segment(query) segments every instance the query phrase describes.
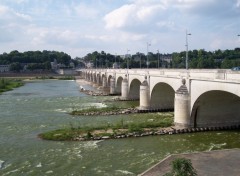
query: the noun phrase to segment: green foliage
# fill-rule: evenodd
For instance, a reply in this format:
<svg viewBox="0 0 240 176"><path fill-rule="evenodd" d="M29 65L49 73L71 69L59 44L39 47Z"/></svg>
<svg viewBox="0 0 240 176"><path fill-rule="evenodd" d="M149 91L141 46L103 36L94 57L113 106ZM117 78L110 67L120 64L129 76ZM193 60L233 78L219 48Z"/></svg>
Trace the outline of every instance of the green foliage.
<svg viewBox="0 0 240 176"><path fill-rule="evenodd" d="M22 68L21 64L28 64L28 68L29 70L42 69L47 70L51 69L51 63L49 62L53 62L55 60L59 63L66 65L64 66L69 66L69 64L71 61L71 56L67 54L62 52L52 51L47 51L45 50L41 52L42 51L29 51L21 53L16 50L14 51L13 51L8 54L6 53L0 54L0 65L5 65L9 64L10 66L10 70L13 71L20 71Z"/></svg>
<svg viewBox="0 0 240 176"><path fill-rule="evenodd" d="M93 136L89 130L87 133L87 134L86 138L89 139L91 139Z"/></svg>
<svg viewBox="0 0 240 176"><path fill-rule="evenodd" d="M136 121L132 122L127 122L122 119L117 123L114 124L108 123L105 125L95 127L87 126L80 127L80 126L76 127L71 123L69 123L69 127L64 129L56 130L51 132L47 132L39 135L41 138L49 140L73 140L75 136L84 136L84 138L89 139L90 139L94 136L112 136L118 134L124 134L136 132L141 134L142 133L143 133L146 128L149 130L155 131L156 128L163 127L168 127L172 125L173 123L173 119L172 114L167 115L165 114L161 114L159 115L155 115L155 119L154 117L151 121L148 120L144 122L137 122L138 117L137 116ZM93 132L97 130L99 130L103 131L103 132L96 134ZM112 132L108 132L108 130L112 130Z"/></svg>
<svg viewBox="0 0 240 176"><path fill-rule="evenodd" d="M57 79L62 80L75 80L75 77L73 76L63 76L65 77L60 77Z"/></svg>
<svg viewBox="0 0 240 176"><path fill-rule="evenodd" d="M196 170L193 167L190 159L182 158L176 158L176 159L172 161L172 171L164 175L165 176L196 176L197 174Z"/></svg>
<svg viewBox="0 0 240 176"><path fill-rule="evenodd" d="M115 106L110 106L112 107L106 107L102 108L92 107L85 109L79 110L75 110L70 113L72 115L83 115L84 113L99 112L105 112L118 111L122 109L123 108L119 108Z"/></svg>
<svg viewBox="0 0 240 176"><path fill-rule="evenodd" d="M40 137L47 140L52 140L59 141L72 140L75 135L74 131L71 129L59 129L57 130L48 132L40 134L39 137Z"/></svg>
<svg viewBox="0 0 240 176"><path fill-rule="evenodd" d="M128 125L128 128L129 132L142 132L143 130L140 124L136 124L132 123Z"/></svg>
<svg viewBox="0 0 240 176"><path fill-rule="evenodd" d="M14 88L15 88L19 87L23 85L23 82L21 80L11 79L7 79L1 78L0 81L0 93L7 91L9 91L13 89Z"/></svg>
<svg viewBox="0 0 240 176"><path fill-rule="evenodd" d="M14 62L10 64L10 71L19 72L22 68L19 62Z"/></svg>
<svg viewBox="0 0 240 176"><path fill-rule="evenodd" d="M240 65L240 49L238 48L237 48L233 50L227 50L221 51L223 50L218 50L211 52L205 51L204 49L189 51L189 68L221 68L228 69ZM172 67L175 68L185 68L185 64L186 52L182 52L178 53L173 53L172 56L173 61L172 62Z"/></svg>

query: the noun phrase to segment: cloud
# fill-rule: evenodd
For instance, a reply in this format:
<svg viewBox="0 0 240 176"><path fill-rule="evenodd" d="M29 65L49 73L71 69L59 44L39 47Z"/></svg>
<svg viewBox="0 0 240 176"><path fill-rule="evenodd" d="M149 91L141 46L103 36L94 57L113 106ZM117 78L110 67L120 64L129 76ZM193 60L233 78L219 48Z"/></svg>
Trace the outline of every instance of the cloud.
<svg viewBox="0 0 240 176"><path fill-rule="evenodd" d="M0 42L2 43L11 42L17 39L19 39L23 37L24 30L25 26L26 26L31 23L32 18L30 16L23 13L18 12L6 6L0 5L0 32L1 30L0 37Z"/></svg>
<svg viewBox="0 0 240 176"><path fill-rule="evenodd" d="M0 5L0 18L1 22L7 23L12 22L16 23L25 22L29 22L33 19L30 16L22 13L20 13L6 6Z"/></svg>
<svg viewBox="0 0 240 176"><path fill-rule="evenodd" d="M98 8L94 8L87 5L83 3L81 3L72 8L74 9L77 16L81 18L88 19L92 19L96 18L99 14L98 10L96 9Z"/></svg>
<svg viewBox="0 0 240 176"><path fill-rule="evenodd" d="M235 35L239 34L240 18L240 0L200 0L123 0L119 1L111 0L49 0L45 1L39 0L1 0L0 5L0 38L1 46L0 51L4 52L15 49L28 50L50 49L55 50L69 51L71 55L76 55L80 56L93 51L105 51L110 52L125 53L127 48L134 52L146 52L146 42L152 42L149 51L155 52L158 49L163 52L168 52L181 51L185 49L185 31L186 29L193 34L189 40L189 49L205 48L206 50L218 47L221 49L235 47L238 39Z"/></svg>
<svg viewBox="0 0 240 176"><path fill-rule="evenodd" d="M128 30L134 29L135 32L137 28L143 31L145 30L146 26L151 26L151 29L155 29L157 30L166 28L170 30L174 27L180 27L184 23L193 22L199 18L205 18L207 23L210 17L213 21L218 21L219 23L219 18L225 19L238 18L240 11L239 7L240 1L236 0L221 1L219 4L219 0L155 0L137 0L135 1L131 1L131 3L124 5L116 9L105 15L104 20L106 29L115 30L113 29Z"/></svg>
<svg viewBox="0 0 240 176"><path fill-rule="evenodd" d="M164 9L164 7L160 4L150 4L135 3L131 4L127 4L105 15L104 20L106 24L106 26L105 24L106 29L129 29L133 28L135 30L138 26L140 30L144 28L143 26L146 25L154 24L157 17L161 14Z"/></svg>

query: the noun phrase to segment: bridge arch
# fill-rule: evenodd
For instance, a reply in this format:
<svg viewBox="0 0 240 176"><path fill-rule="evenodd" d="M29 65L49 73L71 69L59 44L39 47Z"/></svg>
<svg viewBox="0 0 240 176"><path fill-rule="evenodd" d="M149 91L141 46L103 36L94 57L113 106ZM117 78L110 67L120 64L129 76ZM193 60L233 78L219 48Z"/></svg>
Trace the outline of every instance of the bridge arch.
<svg viewBox="0 0 240 176"><path fill-rule="evenodd" d="M208 126L216 127L223 126L240 125L240 97L237 95L226 91L218 90L213 90L205 92L198 97L194 103L193 101L193 106L191 112L190 120L191 126L196 127L210 127Z"/></svg>
<svg viewBox="0 0 240 176"><path fill-rule="evenodd" d="M105 74L101 74L101 80L102 80L107 77L106 76Z"/></svg>
<svg viewBox="0 0 240 176"><path fill-rule="evenodd" d="M119 94L121 93L122 83L123 79L124 78L120 76L117 78L116 87L116 93Z"/></svg>
<svg viewBox="0 0 240 176"><path fill-rule="evenodd" d="M169 110L173 110L174 108L174 102L175 92L173 88L168 84L166 83L161 82L157 84L153 87L151 94L150 101L150 105L151 109L156 109Z"/></svg>
<svg viewBox="0 0 240 176"><path fill-rule="evenodd" d="M129 99L134 99L139 100L140 96L140 87L141 83L140 80L136 79L133 79L130 84L129 91Z"/></svg>
<svg viewBox="0 0 240 176"><path fill-rule="evenodd" d="M97 75L97 82L99 85L103 83L102 82L101 77L99 72Z"/></svg>
<svg viewBox="0 0 240 176"><path fill-rule="evenodd" d="M110 86L110 82L112 77L112 75L109 75L107 81L107 85Z"/></svg>
<svg viewBox="0 0 240 176"><path fill-rule="evenodd" d="M94 78L94 74L92 73L90 73L90 81L92 81L93 83Z"/></svg>

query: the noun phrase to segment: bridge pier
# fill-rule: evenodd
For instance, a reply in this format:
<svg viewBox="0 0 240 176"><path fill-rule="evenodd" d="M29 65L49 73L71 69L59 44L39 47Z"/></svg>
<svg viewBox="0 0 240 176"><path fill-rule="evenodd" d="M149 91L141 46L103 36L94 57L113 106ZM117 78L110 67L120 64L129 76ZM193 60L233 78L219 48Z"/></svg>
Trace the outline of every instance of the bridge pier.
<svg viewBox="0 0 240 176"><path fill-rule="evenodd" d="M112 95L116 94L116 88L115 81L115 77L113 76L110 80L110 94L112 94Z"/></svg>
<svg viewBox="0 0 240 176"><path fill-rule="evenodd" d="M127 75L125 75L125 77L122 82L121 93L121 99L124 100L128 100L128 82Z"/></svg>
<svg viewBox="0 0 240 176"><path fill-rule="evenodd" d="M190 121L190 97L189 93L185 84L186 84L186 80L184 79L182 80L182 84L180 87L175 93L174 111L174 122L176 126L183 127L189 127L191 126Z"/></svg>
<svg viewBox="0 0 240 176"><path fill-rule="evenodd" d="M107 88L108 87L107 84L107 79L104 75L102 82L102 86L103 88Z"/></svg>
<svg viewBox="0 0 240 176"><path fill-rule="evenodd" d="M100 81L100 77L101 76L97 75L97 80L96 81L98 86L100 86L101 80Z"/></svg>
<svg viewBox="0 0 240 176"><path fill-rule="evenodd" d="M149 87L146 76L145 79L140 86L140 104L138 109L141 110L146 110L150 109L150 91Z"/></svg>

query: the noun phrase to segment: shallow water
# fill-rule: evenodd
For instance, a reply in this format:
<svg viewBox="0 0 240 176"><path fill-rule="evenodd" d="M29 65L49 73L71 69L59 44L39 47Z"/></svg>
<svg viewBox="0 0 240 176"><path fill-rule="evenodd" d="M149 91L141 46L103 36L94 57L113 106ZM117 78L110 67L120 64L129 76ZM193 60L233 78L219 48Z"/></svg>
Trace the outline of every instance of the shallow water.
<svg viewBox="0 0 240 176"><path fill-rule="evenodd" d="M240 135L239 131L228 131L173 135L159 136L113 140L80 142L64 142L44 141L37 138L37 134L54 129L69 127L71 125L77 126L106 124L107 123L117 123L123 119L126 121L131 121L139 115L119 116L78 117L67 114L74 109L79 109L91 106L108 106L112 97L95 97L87 96L79 92L79 86L73 81L64 81L46 80L29 82L24 86L0 95L0 175L4 176L11 175L74 175L92 176L95 175L103 176L122 175L137 175L168 155L174 153L178 153L198 151L204 151L231 148L240 148ZM122 101L121 106L127 106Z"/></svg>

